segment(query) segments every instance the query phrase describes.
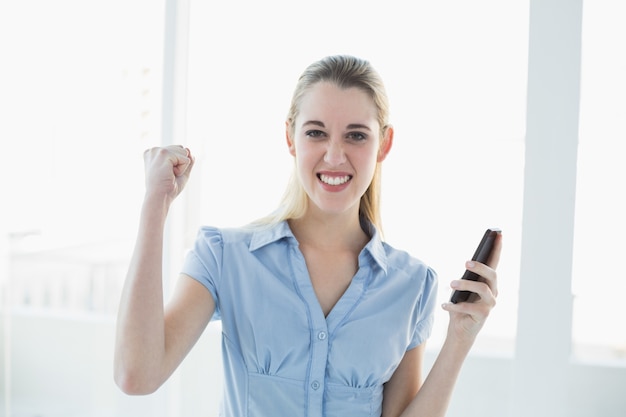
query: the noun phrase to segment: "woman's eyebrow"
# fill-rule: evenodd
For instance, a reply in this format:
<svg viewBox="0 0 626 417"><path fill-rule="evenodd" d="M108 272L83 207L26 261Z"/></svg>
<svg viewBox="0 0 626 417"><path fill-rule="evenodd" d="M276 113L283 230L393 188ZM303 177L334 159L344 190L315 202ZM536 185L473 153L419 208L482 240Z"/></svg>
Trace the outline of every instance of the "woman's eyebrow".
<svg viewBox="0 0 626 417"><path fill-rule="evenodd" d="M347 129L362 129L366 130L371 131L370 127L366 125L356 123L358 124L349 124L347 127Z"/></svg>
<svg viewBox="0 0 626 417"><path fill-rule="evenodd" d="M315 120L311 120L304 122L302 125L302 127L304 127L308 125L312 125L320 127L325 128L325 126L323 122Z"/></svg>
<svg viewBox="0 0 626 417"><path fill-rule="evenodd" d="M361 129L371 131L370 127L364 124L357 123L353 123L346 126L346 129ZM325 126L323 122L316 120L310 120L305 122L304 122L302 126L304 127L308 125L312 125L320 127L325 128Z"/></svg>

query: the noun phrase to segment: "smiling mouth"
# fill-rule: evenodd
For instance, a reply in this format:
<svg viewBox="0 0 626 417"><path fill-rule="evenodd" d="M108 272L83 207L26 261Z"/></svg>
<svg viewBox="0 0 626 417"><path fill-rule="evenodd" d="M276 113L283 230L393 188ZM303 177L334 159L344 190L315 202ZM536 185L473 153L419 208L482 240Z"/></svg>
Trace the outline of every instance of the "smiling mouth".
<svg viewBox="0 0 626 417"><path fill-rule="evenodd" d="M341 185L346 183L352 179L352 175L335 176L331 176L323 174L317 174L318 178L324 183L329 185L336 186Z"/></svg>

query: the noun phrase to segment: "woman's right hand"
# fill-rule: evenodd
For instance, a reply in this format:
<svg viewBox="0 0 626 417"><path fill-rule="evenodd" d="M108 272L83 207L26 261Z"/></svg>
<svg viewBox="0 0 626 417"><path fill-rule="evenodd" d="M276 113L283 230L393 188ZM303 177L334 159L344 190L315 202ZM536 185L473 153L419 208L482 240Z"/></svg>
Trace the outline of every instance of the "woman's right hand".
<svg viewBox="0 0 626 417"><path fill-rule="evenodd" d="M167 199L168 203L172 202L180 193L183 189L189 178L195 159L191 154L190 150L180 145L172 145L164 147L154 147L145 151L144 154L145 178L146 182L146 194L153 196L162 196Z"/></svg>

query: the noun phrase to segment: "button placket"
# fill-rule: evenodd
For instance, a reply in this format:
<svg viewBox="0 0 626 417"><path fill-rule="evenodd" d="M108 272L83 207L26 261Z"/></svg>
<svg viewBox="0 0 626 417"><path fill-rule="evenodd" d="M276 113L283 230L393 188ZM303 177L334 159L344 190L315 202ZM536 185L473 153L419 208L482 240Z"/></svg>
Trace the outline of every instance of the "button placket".
<svg viewBox="0 0 626 417"><path fill-rule="evenodd" d="M324 385L328 358L329 334L327 322L321 309L308 274L304 257L297 246L292 246L291 251L291 260L296 288L307 309L309 322L310 352L310 363L306 379L306 399L307 407L305 417L321 417L323 413Z"/></svg>
<svg viewBox="0 0 626 417"><path fill-rule="evenodd" d="M325 326L311 331L312 341L312 362L309 376L308 417L321 416L323 412L324 387L328 357L329 335L328 330Z"/></svg>

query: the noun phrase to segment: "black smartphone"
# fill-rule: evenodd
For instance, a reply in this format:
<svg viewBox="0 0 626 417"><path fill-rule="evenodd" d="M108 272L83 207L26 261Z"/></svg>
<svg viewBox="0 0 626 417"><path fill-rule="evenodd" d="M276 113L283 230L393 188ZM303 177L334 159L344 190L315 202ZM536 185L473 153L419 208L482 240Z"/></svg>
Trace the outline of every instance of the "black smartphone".
<svg viewBox="0 0 626 417"><path fill-rule="evenodd" d="M496 236L501 233L501 230L497 228L488 228L485 232L471 260L482 263L486 263L492 251ZM454 291L451 297L451 303L457 303L467 301L469 297L472 293L469 291ZM461 279L467 279L477 281L481 278L477 274L466 270Z"/></svg>

